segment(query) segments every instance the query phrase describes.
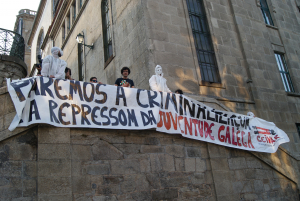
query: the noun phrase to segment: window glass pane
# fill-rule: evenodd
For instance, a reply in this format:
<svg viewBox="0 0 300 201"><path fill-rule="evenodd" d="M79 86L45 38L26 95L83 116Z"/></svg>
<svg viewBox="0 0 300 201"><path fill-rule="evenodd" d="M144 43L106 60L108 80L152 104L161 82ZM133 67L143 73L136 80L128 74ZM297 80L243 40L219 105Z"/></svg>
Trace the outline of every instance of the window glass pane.
<svg viewBox="0 0 300 201"><path fill-rule="evenodd" d="M296 123L297 131L300 138L300 123Z"/></svg>
<svg viewBox="0 0 300 201"><path fill-rule="evenodd" d="M284 55L279 53L275 53L275 56L277 63L280 75L285 89L285 91L290 92L294 92L294 87L293 89L292 81L290 75L288 71L288 68L285 61Z"/></svg>

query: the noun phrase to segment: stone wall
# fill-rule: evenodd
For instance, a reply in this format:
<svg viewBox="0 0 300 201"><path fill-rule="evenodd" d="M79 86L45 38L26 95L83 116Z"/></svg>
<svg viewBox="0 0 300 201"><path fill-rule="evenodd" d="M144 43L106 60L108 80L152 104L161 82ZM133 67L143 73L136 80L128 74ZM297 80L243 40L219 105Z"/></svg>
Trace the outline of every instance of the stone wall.
<svg viewBox="0 0 300 201"><path fill-rule="evenodd" d="M6 86L6 78L11 78L11 80L14 80L23 78L27 76L27 68L26 64L22 60L18 58L13 56L1 55L0 56L0 87Z"/></svg>
<svg viewBox="0 0 300 201"><path fill-rule="evenodd" d="M37 142L37 129L33 129L21 133L15 137L0 142L0 200L36 200L37 196Z"/></svg>
<svg viewBox="0 0 300 201"><path fill-rule="evenodd" d="M179 135L170 135L157 132L153 130L141 131L108 130L102 129L65 129L46 126L38 126L0 143L0 182L1 198L5 200L15 199L64 200L242 200L299 200L297 183L279 172L250 152L238 150L184 138Z"/></svg>

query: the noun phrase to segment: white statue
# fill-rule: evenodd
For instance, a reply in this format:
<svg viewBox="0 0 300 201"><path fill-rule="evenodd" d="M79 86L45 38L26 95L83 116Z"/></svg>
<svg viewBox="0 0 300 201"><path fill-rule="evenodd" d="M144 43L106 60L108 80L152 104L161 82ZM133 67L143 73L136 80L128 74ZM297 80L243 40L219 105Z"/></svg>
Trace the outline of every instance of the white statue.
<svg viewBox="0 0 300 201"><path fill-rule="evenodd" d="M171 92L171 91L168 87L166 83L166 79L163 77L162 68L160 65L158 65L155 67L155 71L156 75L154 75L149 79L149 83L151 90L156 91L167 92Z"/></svg>

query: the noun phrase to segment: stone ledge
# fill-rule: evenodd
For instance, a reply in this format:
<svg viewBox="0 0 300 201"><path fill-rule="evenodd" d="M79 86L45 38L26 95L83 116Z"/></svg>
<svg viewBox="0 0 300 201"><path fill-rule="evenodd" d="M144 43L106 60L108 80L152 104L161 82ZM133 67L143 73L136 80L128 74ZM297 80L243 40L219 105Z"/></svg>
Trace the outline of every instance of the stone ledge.
<svg viewBox="0 0 300 201"><path fill-rule="evenodd" d="M18 134L25 131L30 129L36 126L37 125L30 125L32 126L22 127L16 128L15 130L11 131L10 131L7 129L4 130L0 132L0 142L5 140Z"/></svg>
<svg viewBox="0 0 300 201"><path fill-rule="evenodd" d="M278 30L278 27L266 24L266 27L276 30Z"/></svg>
<svg viewBox="0 0 300 201"><path fill-rule="evenodd" d="M0 95L7 93L8 93L7 86L3 86L5 87L1 87L0 90Z"/></svg>
<svg viewBox="0 0 300 201"><path fill-rule="evenodd" d="M0 60L4 61L16 63L20 65L22 68L23 66L24 73L25 71L25 75L24 78L27 74L27 66L25 62L17 57L13 56L4 55L0 55Z"/></svg>
<svg viewBox="0 0 300 201"><path fill-rule="evenodd" d="M288 92L286 92L287 96L300 97L300 93Z"/></svg>

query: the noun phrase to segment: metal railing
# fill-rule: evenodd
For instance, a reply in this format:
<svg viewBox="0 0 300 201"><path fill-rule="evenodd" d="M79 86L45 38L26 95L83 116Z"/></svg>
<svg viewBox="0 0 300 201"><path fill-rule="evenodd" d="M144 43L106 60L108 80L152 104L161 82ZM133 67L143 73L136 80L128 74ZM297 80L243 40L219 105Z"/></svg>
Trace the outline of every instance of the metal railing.
<svg viewBox="0 0 300 201"><path fill-rule="evenodd" d="M24 39L22 36L15 32L0 28L0 55L16 56L17 57L24 61L24 57L25 47Z"/></svg>

